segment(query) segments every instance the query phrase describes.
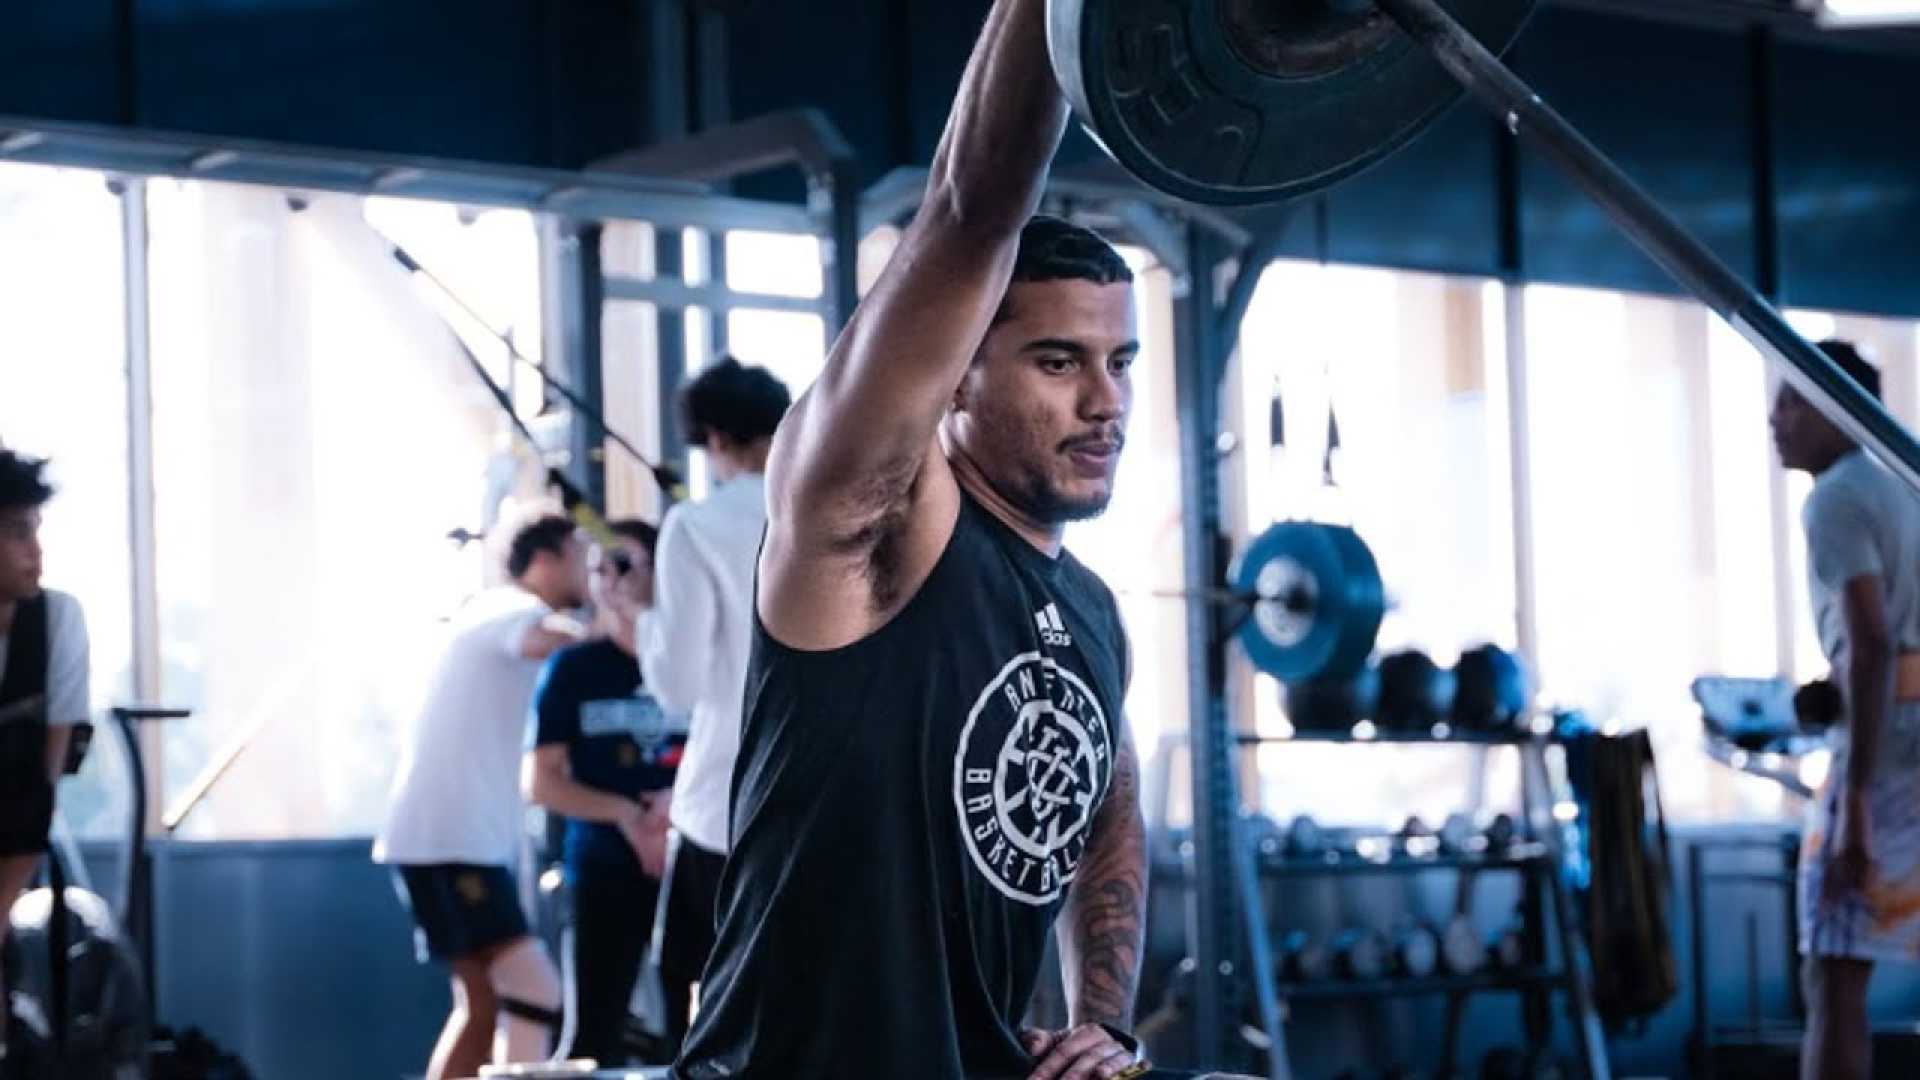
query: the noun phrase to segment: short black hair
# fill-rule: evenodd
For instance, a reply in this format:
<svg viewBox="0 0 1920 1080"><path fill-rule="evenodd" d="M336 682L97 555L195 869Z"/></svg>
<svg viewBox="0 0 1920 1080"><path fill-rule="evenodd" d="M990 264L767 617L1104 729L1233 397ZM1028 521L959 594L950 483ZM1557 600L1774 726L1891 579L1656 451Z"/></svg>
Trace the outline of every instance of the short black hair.
<svg viewBox="0 0 1920 1080"><path fill-rule="evenodd" d="M618 537L630 540L640 545L651 556L655 555L658 531L654 525L644 520L636 518L608 520L607 525L609 530Z"/></svg>
<svg viewBox="0 0 1920 1080"><path fill-rule="evenodd" d="M792 402L787 386L763 367L743 365L729 354L703 370L697 377L680 389L677 401L679 419L685 441L692 446L705 448L711 435L718 433L737 443L750 443L772 436Z"/></svg>
<svg viewBox="0 0 1920 1080"><path fill-rule="evenodd" d="M51 499L55 492L54 487L45 479L46 459L29 457L6 449L0 449L0 508L38 508Z"/></svg>
<svg viewBox="0 0 1920 1080"><path fill-rule="evenodd" d="M506 567L510 577L517 580L525 574L538 554L544 552L559 556L565 555L567 544L576 531L576 525L570 518L557 514L546 514L523 524L514 533L510 542Z"/></svg>
<svg viewBox="0 0 1920 1080"><path fill-rule="evenodd" d="M1880 371L1862 355L1854 343L1841 339L1827 339L1818 343L1817 347L1838 365L1877 401L1883 397Z"/></svg>
<svg viewBox="0 0 1920 1080"><path fill-rule="evenodd" d="M1051 215L1036 215L1022 228L1012 279L1015 283L1060 280L1085 280L1100 284L1133 282L1133 273L1120 253L1094 230Z"/></svg>
<svg viewBox="0 0 1920 1080"><path fill-rule="evenodd" d="M1051 215L1036 215L1022 228L1010 284L1033 283L1066 280L1081 280L1099 284L1132 283L1134 276L1131 269L1116 249L1094 230ZM997 323L1009 316L1009 302L1004 298L994 318Z"/></svg>

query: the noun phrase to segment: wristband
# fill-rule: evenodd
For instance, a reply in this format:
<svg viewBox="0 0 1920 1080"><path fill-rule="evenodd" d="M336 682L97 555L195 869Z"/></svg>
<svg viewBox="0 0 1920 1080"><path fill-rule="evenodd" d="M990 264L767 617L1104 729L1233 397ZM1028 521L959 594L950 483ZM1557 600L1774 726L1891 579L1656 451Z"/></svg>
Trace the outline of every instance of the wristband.
<svg viewBox="0 0 1920 1080"><path fill-rule="evenodd" d="M1137 1066L1144 1063L1141 1045L1136 1037L1113 1026L1102 1022L1097 1024L1130 1055ZM1113 1080L1120 1080L1144 1074L1148 1069L1140 1068L1137 1072L1133 1069L1125 1070L1120 1074L1116 1074Z"/></svg>

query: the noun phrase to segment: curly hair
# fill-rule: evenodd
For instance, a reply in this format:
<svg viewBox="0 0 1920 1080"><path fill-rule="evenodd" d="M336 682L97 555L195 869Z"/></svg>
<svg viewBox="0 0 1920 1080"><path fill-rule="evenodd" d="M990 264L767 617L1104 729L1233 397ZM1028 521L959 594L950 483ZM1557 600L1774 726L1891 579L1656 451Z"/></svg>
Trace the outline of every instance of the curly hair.
<svg viewBox="0 0 1920 1080"><path fill-rule="evenodd" d="M45 478L47 459L30 457L5 449L0 449L0 508L37 508L50 501L56 490Z"/></svg>

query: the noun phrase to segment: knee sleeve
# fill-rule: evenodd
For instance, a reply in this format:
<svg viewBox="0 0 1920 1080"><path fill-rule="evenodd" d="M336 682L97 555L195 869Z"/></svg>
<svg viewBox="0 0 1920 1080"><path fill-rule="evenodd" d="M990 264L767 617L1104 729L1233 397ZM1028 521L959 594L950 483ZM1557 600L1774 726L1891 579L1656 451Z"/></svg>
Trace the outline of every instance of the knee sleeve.
<svg viewBox="0 0 1920 1080"><path fill-rule="evenodd" d="M502 1011L520 1018L542 1024L556 1031L560 1028L561 987L558 975L543 946L533 938L522 938L507 948L489 967L489 979L495 990Z"/></svg>

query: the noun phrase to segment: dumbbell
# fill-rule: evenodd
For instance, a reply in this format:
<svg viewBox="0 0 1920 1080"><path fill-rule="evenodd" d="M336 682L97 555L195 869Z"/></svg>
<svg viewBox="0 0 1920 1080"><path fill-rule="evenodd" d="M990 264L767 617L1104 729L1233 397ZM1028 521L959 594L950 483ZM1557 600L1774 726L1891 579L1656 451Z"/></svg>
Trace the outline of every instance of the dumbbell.
<svg viewBox="0 0 1920 1080"><path fill-rule="evenodd" d="M1334 938L1331 947L1335 972L1345 978L1359 980L1374 980L1384 977L1388 970L1389 956L1388 946L1382 935L1370 929L1356 928L1343 931Z"/></svg>
<svg viewBox="0 0 1920 1080"><path fill-rule="evenodd" d="M1455 676L1451 671L1441 668L1424 652L1410 649L1392 654L1381 660L1379 667L1380 692L1377 721L1383 729L1423 734L1449 719L1455 696Z"/></svg>
<svg viewBox="0 0 1920 1080"><path fill-rule="evenodd" d="M1509 814L1502 813L1494 815L1485 832L1488 855L1500 855L1505 853L1518 841L1518 831L1516 821Z"/></svg>
<svg viewBox="0 0 1920 1080"><path fill-rule="evenodd" d="M1430 858L1440 845L1433 831L1418 815L1408 817L1395 836L1394 851L1398 857L1414 859Z"/></svg>
<svg viewBox="0 0 1920 1080"><path fill-rule="evenodd" d="M1371 719L1375 714L1379 703L1381 682L1379 670L1370 663L1359 672L1349 677L1305 680L1286 684L1285 703L1289 720L1298 731L1345 732L1361 721Z"/></svg>
<svg viewBox="0 0 1920 1080"><path fill-rule="evenodd" d="M1496 732L1512 729L1525 718L1530 696L1528 677L1518 658L1495 645L1485 644L1462 653L1454 668L1455 690L1451 711L1455 725L1465 731Z"/></svg>
<svg viewBox="0 0 1920 1080"><path fill-rule="evenodd" d="M1428 978L1435 973L1439 965L1440 942L1438 933L1430 926L1422 924L1403 926L1395 935L1392 944L1392 967L1394 974L1410 978Z"/></svg>
<svg viewBox="0 0 1920 1080"><path fill-rule="evenodd" d="M1458 913L1450 919L1442 930L1440 944L1440 965L1451 975L1467 975L1479 972L1485 965L1487 953L1485 943L1469 917Z"/></svg>
<svg viewBox="0 0 1920 1080"><path fill-rule="evenodd" d="M1829 679L1816 679L1799 687L1793 697L1793 706L1798 724L1805 731L1824 732L1840 721L1844 713L1844 700L1838 687Z"/></svg>
<svg viewBox="0 0 1920 1080"><path fill-rule="evenodd" d="M1326 858L1337 853L1331 838L1310 815L1301 814L1293 819L1286 832L1283 845L1284 854L1289 858L1310 860Z"/></svg>
<svg viewBox="0 0 1920 1080"><path fill-rule="evenodd" d="M1325 946L1305 931L1294 930L1286 934L1280 943L1280 961L1278 975L1280 981L1290 983L1307 983L1324 981L1331 975L1333 967L1332 958Z"/></svg>
<svg viewBox="0 0 1920 1080"><path fill-rule="evenodd" d="M1470 854L1473 848L1476 831L1472 817L1464 812L1455 812L1448 815L1438 833L1439 850L1443 854L1456 857Z"/></svg>
<svg viewBox="0 0 1920 1080"><path fill-rule="evenodd" d="M1497 931L1489 942L1487 954L1489 968L1500 971L1517 971L1525 966L1526 952L1524 928L1517 918L1513 923Z"/></svg>

